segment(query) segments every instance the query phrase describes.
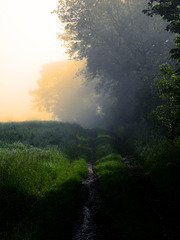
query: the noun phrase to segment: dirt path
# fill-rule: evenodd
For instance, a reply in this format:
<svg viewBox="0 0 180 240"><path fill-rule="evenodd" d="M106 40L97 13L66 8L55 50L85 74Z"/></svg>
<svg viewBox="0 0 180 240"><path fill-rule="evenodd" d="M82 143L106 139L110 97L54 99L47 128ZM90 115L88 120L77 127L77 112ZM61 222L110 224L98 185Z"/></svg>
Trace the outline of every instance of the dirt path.
<svg viewBox="0 0 180 240"><path fill-rule="evenodd" d="M97 191L96 184L97 179L94 172L94 150L92 150L91 156L91 160L88 164L87 162L88 173L88 177L82 182L83 188L83 197L85 200L85 202L80 211L79 215L79 219L76 225L75 236L72 240L96 240L98 239L97 234L97 227L94 220L95 214L99 208L100 204L100 199Z"/></svg>
<svg viewBox="0 0 180 240"><path fill-rule="evenodd" d="M180 213L180 208L177 203L177 200L175 205L173 199L169 199L168 195L164 192L147 183L145 179L132 159L124 157L123 161L126 165L130 175L133 179L134 185L135 190L141 198L143 202L150 210L153 214L153 219L157 222L158 226L157 226L160 231L160 238L167 240L176 240L180 239ZM82 182L83 194L84 203L80 211L78 220L76 225L75 232L73 240L95 240L102 239L96 224L95 221L95 216L99 208L101 202L97 190L97 179L95 175L94 166L94 151L92 147L91 160L87 163L88 173L88 177ZM115 138L116 141L119 140Z"/></svg>

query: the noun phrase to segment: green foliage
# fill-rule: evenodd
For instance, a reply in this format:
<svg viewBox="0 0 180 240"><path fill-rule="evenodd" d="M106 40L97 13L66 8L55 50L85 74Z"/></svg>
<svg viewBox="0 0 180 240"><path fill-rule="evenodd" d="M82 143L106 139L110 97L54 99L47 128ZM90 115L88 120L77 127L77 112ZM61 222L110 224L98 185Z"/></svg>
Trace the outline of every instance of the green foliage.
<svg viewBox="0 0 180 240"><path fill-rule="evenodd" d="M179 137L176 136L173 143L167 138L166 134L155 127L153 128L146 124L141 123L128 126L126 128L120 127L116 132L119 137L119 148L126 156L130 156L135 160L136 164L141 170L142 174L146 177L146 180L151 182L156 187L163 188L171 192L172 188L176 188L177 184L180 180L179 176L180 168L179 156L180 152L180 144ZM177 188L174 191L175 195L177 192Z"/></svg>
<svg viewBox="0 0 180 240"><path fill-rule="evenodd" d="M148 5L148 9L144 10L143 12L150 16L153 16L154 14L162 16L164 20L167 20L167 30L172 32L178 34L175 39L175 43L177 47L177 48L171 50L172 56L173 58L178 60L179 64L180 58L180 35L179 37L180 31L179 25L180 23L180 4L179 0L149 0Z"/></svg>
<svg viewBox="0 0 180 240"><path fill-rule="evenodd" d="M171 66L167 64L164 64L160 66L161 74L162 75L160 79L156 79L155 82L158 92L158 94L161 100L162 100L162 104L156 107L156 108L153 112L157 119L161 124L162 126L166 128L170 135L170 137L174 142L174 139L180 126L180 99L179 95L180 89L180 75L177 75L175 69L171 67Z"/></svg>
<svg viewBox="0 0 180 240"><path fill-rule="evenodd" d="M179 25L179 21L180 15L179 17L180 8L180 4L178 0L149 0L148 5L148 9L144 10L144 12L151 16L153 16L153 14L158 14L163 17L163 19L167 20L168 23L167 30L169 30L176 33L180 33Z"/></svg>
<svg viewBox="0 0 180 240"><path fill-rule="evenodd" d="M180 161L179 163L180 147L180 141L177 137L173 145L166 139L162 139L161 141L156 141L151 143L151 144L139 147L138 151L139 155L139 157L141 160L141 167L146 177L157 186L166 189L170 189L175 186L179 181Z"/></svg>

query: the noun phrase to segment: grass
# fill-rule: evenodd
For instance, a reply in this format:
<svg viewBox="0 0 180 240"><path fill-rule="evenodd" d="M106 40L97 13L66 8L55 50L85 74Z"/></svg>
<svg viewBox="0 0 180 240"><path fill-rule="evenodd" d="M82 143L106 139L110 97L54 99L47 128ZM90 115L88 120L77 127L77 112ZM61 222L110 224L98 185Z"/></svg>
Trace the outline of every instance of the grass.
<svg viewBox="0 0 180 240"><path fill-rule="evenodd" d="M167 186L178 185L179 181L179 172L180 168L179 159L179 145L180 141L177 138L173 146L166 140L158 140L149 135L150 131L145 131L143 126L138 137L136 126L131 126L127 132L127 135L120 130L122 137L119 142L120 146L117 146L117 141L105 131L101 130L85 130L76 124L52 122L25 122L23 123L0 123L0 235L0 239L5 240L57 240L55 239L67 240L72 239L74 223L77 219L78 211L82 203L81 183L82 179L86 177L87 171L86 162L90 157L92 139L96 150L95 155L96 160L95 167L95 172L98 177L98 188L102 201L101 206L96 215L97 228L102 229L101 239L142 240L161 239L158 222L147 205L142 198L141 194L135 188L133 180L131 179L119 153L119 149L124 149L123 155L129 152L138 158L138 163L147 179L156 185L166 188Z"/></svg>
<svg viewBox="0 0 180 240"><path fill-rule="evenodd" d="M77 217L78 210L81 204L81 186L82 178L86 177L87 171L86 160L89 149L88 145L89 140L84 131L76 125L71 125L55 123L38 123L21 123L1 124L0 129L1 138L0 149L0 204L1 208L0 213L0 239L7 240L19 240L26 239L31 240L52 239L72 239L74 223ZM53 135L49 140L49 134L57 131L56 127L60 129L59 137L59 143L57 138L52 144ZM36 142L30 138L31 132L35 133L33 139L41 139L41 142ZM69 149L69 145L73 142L72 149ZM63 133L67 137L62 140ZM73 148L77 148L74 154ZM5 131L7 134L5 137Z"/></svg>
<svg viewBox="0 0 180 240"><path fill-rule="evenodd" d="M1 211L1 225L4 229L4 234L8 235L12 232L11 239L18 239L13 237L18 233L15 229L19 231L19 226L26 222L31 222L31 228L32 226L32 217L39 219L36 223L36 229L39 225L38 233L40 233L43 225L41 226L42 219L49 225L52 220L51 218L55 219L54 221L66 223L68 226L72 220L73 210L78 208L82 177L85 177L87 171L85 159L79 159L72 162L60 152L55 149L44 150L24 147L24 149L4 149L0 151L0 176L1 180L0 193L0 204L3 211ZM54 232L59 235L59 226ZM61 213L57 216L57 212ZM53 208L50 207L52 204Z"/></svg>
<svg viewBox="0 0 180 240"><path fill-rule="evenodd" d="M122 158L119 154L115 148L115 144L110 136L106 137L101 135L102 136L97 138L96 147L96 165L95 167L98 178L98 187L99 191L102 201L101 206L98 213L97 212L96 218L99 228L104 229L100 235L100 239L114 239L112 240L120 239L124 240L145 239L161 239L161 238L157 222L148 206L145 203L138 192L135 189L133 181L129 175L127 169L125 165L122 161Z"/></svg>
<svg viewBox="0 0 180 240"><path fill-rule="evenodd" d="M20 142L26 145L32 146L40 148L46 148L50 146L56 146L62 152L66 155L68 155L71 159L75 159L79 157L85 156L89 150L88 148L89 142L86 131L83 128L76 124L48 121L31 121L33 122L0 123L0 147L9 144L14 144L14 142Z"/></svg>

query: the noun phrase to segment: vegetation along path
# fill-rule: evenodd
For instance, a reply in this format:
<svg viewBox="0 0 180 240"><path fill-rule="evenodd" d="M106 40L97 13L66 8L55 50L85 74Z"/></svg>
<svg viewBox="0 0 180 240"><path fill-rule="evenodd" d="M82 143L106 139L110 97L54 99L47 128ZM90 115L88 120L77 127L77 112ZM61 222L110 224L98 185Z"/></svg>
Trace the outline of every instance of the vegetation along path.
<svg viewBox="0 0 180 240"><path fill-rule="evenodd" d="M163 190L153 183L144 172L139 172L139 163L136 158L128 157L123 142L115 136L104 130L85 130L75 124L51 122L27 122L25 123L6 123L0 124L0 209L0 239L7 240L20 240L24 239L33 240L109 240L149 240L180 239L179 217L180 215L178 184L174 184ZM122 157L120 153L127 157Z"/></svg>
<svg viewBox="0 0 180 240"><path fill-rule="evenodd" d="M87 179L83 180L82 185L84 203L80 211L78 220L76 224L74 237L73 240L90 240L119 239L119 237L124 240L129 239L133 240L138 238L143 240L148 239L176 239L176 236L172 232L171 225L167 226L167 220L162 212L163 211L166 203L159 198L163 196L158 191L146 183L145 179L134 162L131 158L122 158L118 152L117 139L113 136L109 135L102 131L97 132L97 136L94 140L97 146L92 148L91 157L90 161L87 163L88 173Z"/></svg>
<svg viewBox="0 0 180 240"><path fill-rule="evenodd" d="M147 182L133 160L127 158L123 158L123 160L126 165L130 175L131 175L134 180L136 189L140 193L144 200L149 206L150 208L158 219L162 235L164 239L180 239L180 220L178 215L179 211L179 205L175 200L172 193L171 198L169 195L166 190L163 190L158 188Z"/></svg>

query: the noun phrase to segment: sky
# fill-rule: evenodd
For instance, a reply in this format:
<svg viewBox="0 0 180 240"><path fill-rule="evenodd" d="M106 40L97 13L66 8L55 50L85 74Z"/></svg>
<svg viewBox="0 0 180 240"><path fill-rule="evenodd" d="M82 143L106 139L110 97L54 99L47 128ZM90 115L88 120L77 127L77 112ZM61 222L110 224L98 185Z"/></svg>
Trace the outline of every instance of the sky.
<svg viewBox="0 0 180 240"><path fill-rule="evenodd" d="M32 97L29 93L30 90L34 90L37 86L36 82L40 77L39 73L43 65L51 62L62 61L68 57L64 54L64 49L61 42L57 38L57 33L60 32L60 23L56 14L50 14L56 8L57 0L0 0L0 121L13 121L36 120L46 120L51 119L51 115L42 112L40 113L32 109Z"/></svg>

